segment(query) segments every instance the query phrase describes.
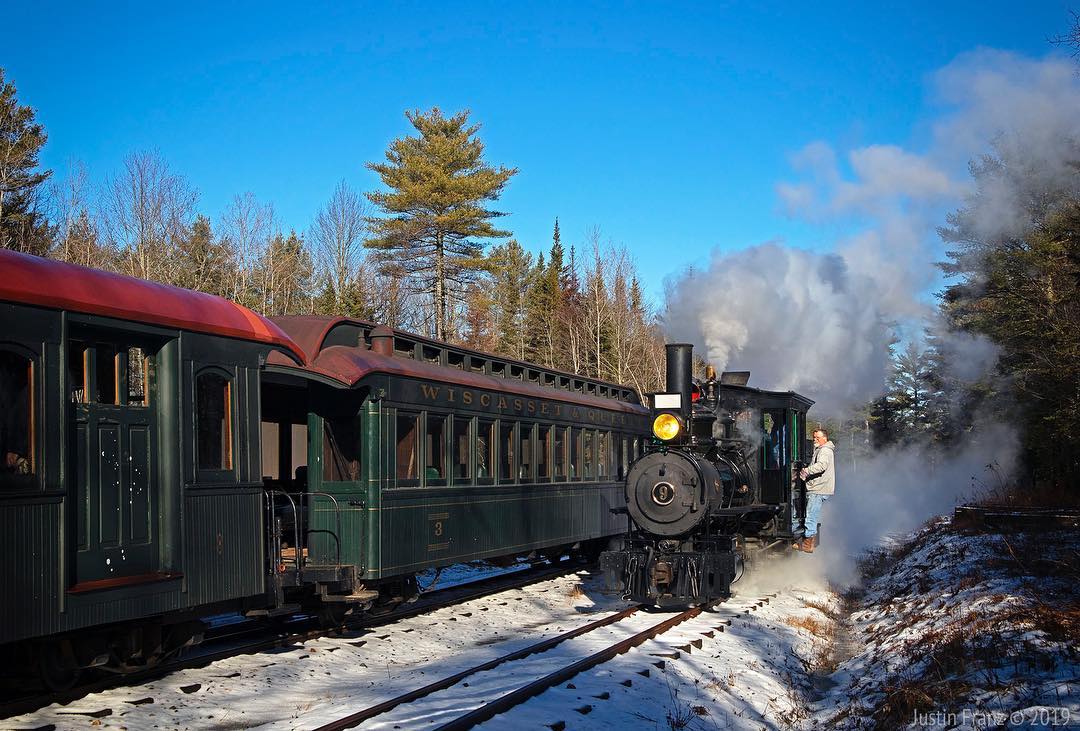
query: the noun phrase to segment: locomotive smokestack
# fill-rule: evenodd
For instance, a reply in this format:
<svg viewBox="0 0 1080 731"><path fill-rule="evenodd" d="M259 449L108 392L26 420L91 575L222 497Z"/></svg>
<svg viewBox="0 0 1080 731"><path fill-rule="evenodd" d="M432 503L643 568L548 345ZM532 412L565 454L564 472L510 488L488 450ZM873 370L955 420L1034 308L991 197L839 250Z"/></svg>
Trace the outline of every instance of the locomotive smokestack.
<svg viewBox="0 0 1080 731"><path fill-rule="evenodd" d="M692 373L692 344L680 343L671 343L666 345L666 372L667 382L666 389L667 393L679 393L681 397L682 409L685 413L689 413L691 409Z"/></svg>

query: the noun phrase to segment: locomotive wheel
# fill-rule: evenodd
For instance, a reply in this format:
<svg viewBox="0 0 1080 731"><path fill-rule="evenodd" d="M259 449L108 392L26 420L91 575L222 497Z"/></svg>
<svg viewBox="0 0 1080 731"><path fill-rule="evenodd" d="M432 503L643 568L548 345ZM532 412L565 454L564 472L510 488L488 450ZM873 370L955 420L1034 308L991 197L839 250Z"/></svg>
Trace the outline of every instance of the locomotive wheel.
<svg viewBox="0 0 1080 731"><path fill-rule="evenodd" d="M81 676L82 672L77 663L69 639L39 643L35 649L37 671L41 680L48 691L59 692L69 690L77 684Z"/></svg>

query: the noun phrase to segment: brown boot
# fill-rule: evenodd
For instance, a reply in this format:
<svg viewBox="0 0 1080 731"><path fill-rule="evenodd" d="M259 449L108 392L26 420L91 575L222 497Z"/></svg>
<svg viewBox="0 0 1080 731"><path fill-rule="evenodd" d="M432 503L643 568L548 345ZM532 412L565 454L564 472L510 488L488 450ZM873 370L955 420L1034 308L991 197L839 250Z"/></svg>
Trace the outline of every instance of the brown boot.
<svg viewBox="0 0 1080 731"><path fill-rule="evenodd" d="M801 550L807 553L813 553L815 546L816 542L814 537L808 537L803 540Z"/></svg>

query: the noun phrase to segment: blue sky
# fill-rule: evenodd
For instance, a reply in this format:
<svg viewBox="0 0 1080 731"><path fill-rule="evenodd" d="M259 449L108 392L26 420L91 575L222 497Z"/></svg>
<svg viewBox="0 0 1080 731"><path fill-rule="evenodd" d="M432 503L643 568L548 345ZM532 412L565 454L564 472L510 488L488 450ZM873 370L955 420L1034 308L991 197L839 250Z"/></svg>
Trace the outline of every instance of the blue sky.
<svg viewBox="0 0 1080 731"><path fill-rule="evenodd" d="M1071 20L1066 2L1040 3L819 3L799 9L794 3L711 4L455 3L185 5L183 12L140 4L22 4L4 11L9 31L0 58L22 101L36 108L51 137L41 160L61 174L69 158L82 159L96 181L117 170L124 154L154 147L201 192L200 210L216 219L234 194L249 191L274 205L283 226L304 230L341 177L362 191L378 185L363 163L380 158L389 141L410 131L402 111L439 105L447 111L469 108L481 124L490 162L521 168L498 206L511 214L503 222L529 250L547 249L556 215L567 243L581 243L590 225L632 252L652 294L660 295L663 277L706 259L712 248L738 248L781 236L797 246L827 246L830 233L783 216L773 186L792 177L789 156L809 142L824 139L840 149L872 142L918 147L932 111L926 76L966 51L988 46L1040 57L1053 51L1046 39L1066 30Z"/></svg>

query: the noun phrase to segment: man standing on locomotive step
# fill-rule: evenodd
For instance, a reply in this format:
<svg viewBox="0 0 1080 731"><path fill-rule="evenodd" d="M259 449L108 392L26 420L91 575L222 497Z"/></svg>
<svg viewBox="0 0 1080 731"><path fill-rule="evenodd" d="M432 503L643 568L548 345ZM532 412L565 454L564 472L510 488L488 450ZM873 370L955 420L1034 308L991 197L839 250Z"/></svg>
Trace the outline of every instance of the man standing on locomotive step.
<svg viewBox="0 0 1080 731"><path fill-rule="evenodd" d="M807 499L805 523L806 528L805 536L800 549L806 552L812 552L818 543L817 536L821 510L825 501L833 495L835 487L835 445L828 437L827 430L819 428L813 432L814 451L811 463L800 472L800 478L806 481L807 491Z"/></svg>

